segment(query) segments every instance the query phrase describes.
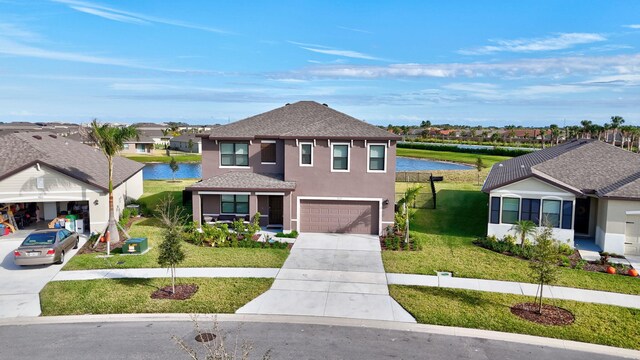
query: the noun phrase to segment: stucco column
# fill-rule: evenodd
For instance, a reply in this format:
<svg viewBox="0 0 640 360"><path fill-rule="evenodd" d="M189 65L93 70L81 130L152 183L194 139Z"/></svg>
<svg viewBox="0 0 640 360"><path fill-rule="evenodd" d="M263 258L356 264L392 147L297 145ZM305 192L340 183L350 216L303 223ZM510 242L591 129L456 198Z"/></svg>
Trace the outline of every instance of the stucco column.
<svg viewBox="0 0 640 360"><path fill-rule="evenodd" d="M253 193L249 196L249 211L250 219L253 220L253 217L258 210L258 196Z"/></svg>
<svg viewBox="0 0 640 360"><path fill-rule="evenodd" d="M296 229L297 224L295 224L296 226L292 226L292 220L291 222L293 212L292 207L296 206L292 198L291 192L289 192L284 194L283 201L283 231L290 231Z"/></svg>
<svg viewBox="0 0 640 360"><path fill-rule="evenodd" d="M194 191L193 193L192 191L192 199L193 217L193 221L199 228L201 225L202 215L201 196L198 192Z"/></svg>

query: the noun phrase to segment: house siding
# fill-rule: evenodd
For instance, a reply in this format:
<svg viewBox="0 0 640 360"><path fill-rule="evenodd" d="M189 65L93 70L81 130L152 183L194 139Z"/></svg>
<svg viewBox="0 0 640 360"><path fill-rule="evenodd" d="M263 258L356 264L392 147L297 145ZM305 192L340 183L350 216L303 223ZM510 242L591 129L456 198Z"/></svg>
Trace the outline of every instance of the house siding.
<svg viewBox="0 0 640 360"><path fill-rule="evenodd" d="M624 254L625 250L624 246L626 231L627 212L640 212L640 201L622 200L601 200L600 200L606 210L604 216L600 216L604 225L603 231L599 232L600 237L595 239L603 250L607 252L619 254Z"/></svg>

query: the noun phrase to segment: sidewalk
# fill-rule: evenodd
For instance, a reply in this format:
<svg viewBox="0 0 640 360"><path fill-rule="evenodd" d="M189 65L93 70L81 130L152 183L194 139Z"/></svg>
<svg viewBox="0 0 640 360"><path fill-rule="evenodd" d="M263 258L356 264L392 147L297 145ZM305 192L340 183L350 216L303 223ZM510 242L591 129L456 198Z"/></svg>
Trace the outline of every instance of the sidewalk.
<svg viewBox="0 0 640 360"><path fill-rule="evenodd" d="M465 278L445 277L409 274L387 273L388 284L405 285L411 285L436 287L473 290L500 293L530 296L535 296L538 287L536 284L491 280ZM640 309L640 295L632 295L593 290L589 290L556 286L544 286L544 298L568 300L626 307Z"/></svg>
<svg viewBox="0 0 640 360"><path fill-rule="evenodd" d="M387 283L398 285L410 285L462 289L520 295L535 296L537 284L491 280L449 277L442 277L426 275L386 273ZM556 286L544 286L544 298L568 300L626 307L640 309L640 295L634 295ZM158 278L169 277L169 270L162 268L143 268L139 269L112 269L69 271L61 271L50 281L132 278ZM206 278L229 277L242 278L276 278L280 269L276 268L177 268L177 277L202 277Z"/></svg>

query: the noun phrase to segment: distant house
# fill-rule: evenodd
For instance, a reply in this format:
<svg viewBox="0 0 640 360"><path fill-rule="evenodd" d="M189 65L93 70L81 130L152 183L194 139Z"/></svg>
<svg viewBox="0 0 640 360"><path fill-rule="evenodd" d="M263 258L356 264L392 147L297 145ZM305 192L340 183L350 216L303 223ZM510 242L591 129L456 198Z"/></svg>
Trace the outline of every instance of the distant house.
<svg viewBox="0 0 640 360"><path fill-rule="evenodd" d="M143 134L142 134L135 138L128 140L124 143L124 148L120 153L126 153L133 154L131 153L146 154L150 154L154 148L155 142L153 139Z"/></svg>
<svg viewBox="0 0 640 360"><path fill-rule="evenodd" d="M0 152L0 204L21 209L13 215L19 218L18 228L26 227L39 213L40 220L49 221L60 215L73 214L83 220L83 231L103 232L108 222L108 191L107 160L101 151L67 138L41 132L9 134L2 137L2 146ZM114 157L113 182L116 218L118 218L128 200L140 198L143 191L142 164L120 157Z"/></svg>
<svg viewBox="0 0 640 360"><path fill-rule="evenodd" d="M556 239L573 245L575 237L594 241L602 250L613 253L640 256L640 155L592 139L579 139L500 162L493 166L481 190L489 195L489 213L487 234L501 237L510 232L514 223L519 220L529 220L541 226L547 223L552 226Z"/></svg>
<svg viewBox="0 0 640 360"><path fill-rule="evenodd" d="M284 231L380 234L394 221L396 144L401 137L313 101L301 101L216 128L209 134L203 134L202 180L186 189L192 192L194 222L199 223L239 217L245 219L259 212L261 226L282 227Z"/></svg>
<svg viewBox="0 0 640 360"><path fill-rule="evenodd" d="M170 131L153 129L138 129L140 136L147 138L152 140L155 145L161 145L165 146L169 145L169 141L173 136Z"/></svg>
<svg viewBox="0 0 640 360"><path fill-rule="evenodd" d="M172 138L169 143L170 148L181 151L202 154L202 138L197 136L192 133L186 133L176 137Z"/></svg>

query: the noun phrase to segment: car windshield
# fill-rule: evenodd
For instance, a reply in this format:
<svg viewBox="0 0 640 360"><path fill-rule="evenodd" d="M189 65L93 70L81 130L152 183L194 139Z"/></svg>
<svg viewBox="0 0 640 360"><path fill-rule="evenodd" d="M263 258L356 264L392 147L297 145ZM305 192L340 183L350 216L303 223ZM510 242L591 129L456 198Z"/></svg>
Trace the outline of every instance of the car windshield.
<svg viewBox="0 0 640 360"><path fill-rule="evenodd" d="M27 236L27 238L23 241L22 246L50 245L55 242L55 238L56 232L46 232L44 233L33 233Z"/></svg>

